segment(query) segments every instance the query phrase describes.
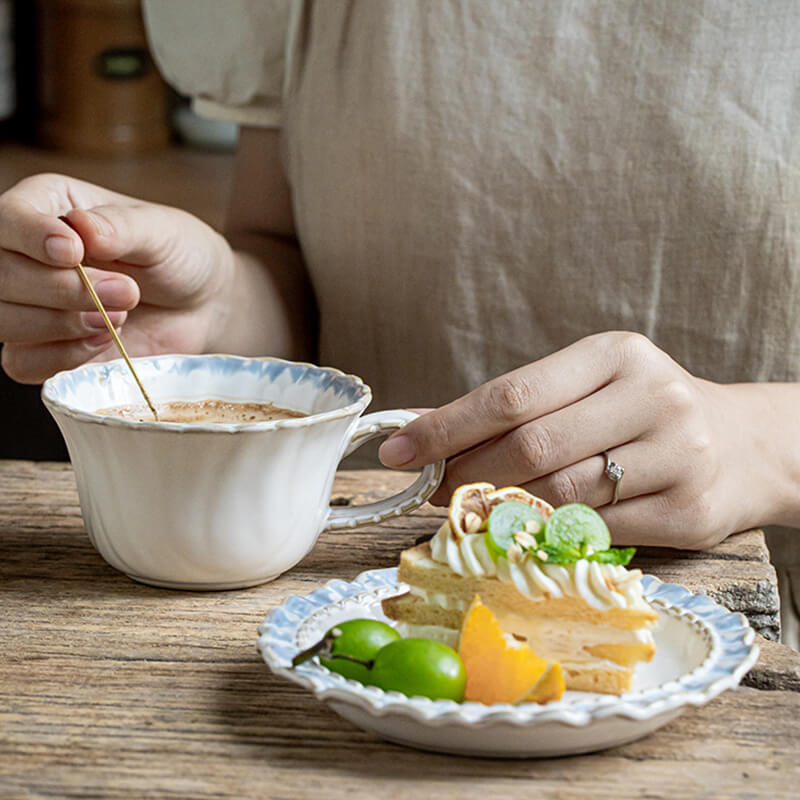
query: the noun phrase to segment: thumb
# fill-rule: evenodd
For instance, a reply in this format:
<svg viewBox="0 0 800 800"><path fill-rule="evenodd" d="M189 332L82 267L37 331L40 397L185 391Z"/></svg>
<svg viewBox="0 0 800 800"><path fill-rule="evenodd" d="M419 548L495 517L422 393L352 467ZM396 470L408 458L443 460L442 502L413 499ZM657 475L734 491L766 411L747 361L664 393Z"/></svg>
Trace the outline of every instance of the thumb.
<svg viewBox="0 0 800 800"><path fill-rule="evenodd" d="M141 266L150 266L162 262L173 247L176 226L169 218L169 210L156 205L144 204L133 206L98 206L87 210L73 209L67 213L66 220L82 239L87 262L106 262L120 261Z"/></svg>

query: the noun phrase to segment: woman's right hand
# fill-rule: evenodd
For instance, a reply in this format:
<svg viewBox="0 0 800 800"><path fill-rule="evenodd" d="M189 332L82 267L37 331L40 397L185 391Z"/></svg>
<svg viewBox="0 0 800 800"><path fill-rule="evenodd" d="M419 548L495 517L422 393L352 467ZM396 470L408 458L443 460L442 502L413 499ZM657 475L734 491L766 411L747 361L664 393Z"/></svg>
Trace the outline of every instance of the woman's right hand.
<svg viewBox="0 0 800 800"><path fill-rule="evenodd" d="M233 254L225 239L202 221L178 209L140 201L79 180L55 174L44 174L26 178L0 196L0 336L3 368L12 379L25 383L39 383L56 372L90 361L117 357L113 341L74 267L82 263L131 356L170 352L194 353L207 350L216 330L224 324L226 315L224 294L233 270ZM63 214L71 225L59 219Z"/></svg>

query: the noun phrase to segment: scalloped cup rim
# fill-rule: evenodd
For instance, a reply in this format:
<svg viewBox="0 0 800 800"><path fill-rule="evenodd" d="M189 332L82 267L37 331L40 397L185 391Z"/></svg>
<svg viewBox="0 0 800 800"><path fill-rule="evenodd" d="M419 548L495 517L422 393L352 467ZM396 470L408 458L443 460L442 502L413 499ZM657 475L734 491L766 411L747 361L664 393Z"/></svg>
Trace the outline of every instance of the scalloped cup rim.
<svg viewBox="0 0 800 800"><path fill-rule="evenodd" d="M292 417L266 421L237 423L189 423L161 422L115 417L77 409L53 396L58 381L68 375L96 372L106 375L111 368L127 367L122 358L109 361L88 363L72 369L59 371L45 381L40 392L43 403L54 413L59 413L82 422L100 425L130 428L139 430L172 431L184 433L207 432L230 433L256 432L284 428L298 428L359 414L364 411L372 400L371 388L357 375L346 373L336 368L268 356L260 357L247 357L221 354L165 354L132 358L133 363L165 361L171 359L199 360L230 360L238 362L245 368L250 363L271 363L303 367L339 378L348 379L359 395L356 400L342 407L301 417Z"/></svg>
<svg viewBox="0 0 800 800"><path fill-rule="evenodd" d="M677 679L652 687L619 695L590 695L589 699L573 702L557 701L542 705L531 703L516 705L504 704L484 705L479 703L411 697L366 686L329 671L312 661L292 669L287 659L276 651L275 646L295 646L286 637L313 614L331 604L323 601L323 594L357 587L341 599L386 589L381 596L397 593L396 568L363 572L350 584L335 579L306 597L292 596L282 605L269 611L259 628L258 648L265 662L273 671L311 690L319 700L355 705L375 716L398 714L432 726L455 724L478 728L499 722L526 725L542 722L561 722L574 727L587 725L596 720L616 716L641 722L687 705L703 705L727 689L735 687L756 661L759 651L753 630L743 615L729 611L703 595L692 593L681 585L664 583L654 576L644 575L645 595L666 613L687 617L694 625L699 621L711 634L712 647L703 662ZM302 619L285 607L296 599L316 604L314 610ZM721 636L713 623L713 616L735 619L737 627ZM294 627L279 623L276 618L281 611L297 619ZM702 614L680 604L687 600L704 603ZM720 662L733 659L735 663L721 668ZM273 636L279 629L284 633L279 639ZM711 678L714 671L722 673Z"/></svg>

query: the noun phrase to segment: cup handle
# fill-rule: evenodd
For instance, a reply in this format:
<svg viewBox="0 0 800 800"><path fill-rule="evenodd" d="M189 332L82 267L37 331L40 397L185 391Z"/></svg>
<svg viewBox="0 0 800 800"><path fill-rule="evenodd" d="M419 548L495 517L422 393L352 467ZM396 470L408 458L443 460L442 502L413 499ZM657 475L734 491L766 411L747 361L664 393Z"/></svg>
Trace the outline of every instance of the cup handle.
<svg viewBox="0 0 800 800"><path fill-rule="evenodd" d="M408 487L399 493L376 502L352 507L331 507L323 530L332 530L355 527L366 524L379 522L390 517L406 513L422 505L437 489L444 475L445 461L440 461L424 467L419 477ZM361 418L354 434L343 456L347 456L369 441L385 436L391 432L399 429L418 416L413 412L397 409L368 414Z"/></svg>

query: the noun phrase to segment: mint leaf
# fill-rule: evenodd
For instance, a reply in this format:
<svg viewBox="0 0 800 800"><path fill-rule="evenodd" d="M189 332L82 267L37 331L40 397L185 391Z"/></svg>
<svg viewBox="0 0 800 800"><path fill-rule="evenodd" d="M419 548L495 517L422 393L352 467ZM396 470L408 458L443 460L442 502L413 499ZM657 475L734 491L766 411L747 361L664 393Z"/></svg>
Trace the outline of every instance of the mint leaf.
<svg viewBox="0 0 800 800"><path fill-rule="evenodd" d="M635 548L610 548L587 555L584 548L573 547L565 544L551 544L543 543L535 548L525 548L538 562L559 565L570 565L582 559L599 563L625 566L630 562L635 552Z"/></svg>
<svg viewBox="0 0 800 800"><path fill-rule="evenodd" d="M629 548L614 548L598 551L586 557L588 561L593 561L605 564L621 565L625 566L630 562L637 549L629 546Z"/></svg>
<svg viewBox="0 0 800 800"><path fill-rule="evenodd" d="M579 549L568 545L558 544L549 544L543 543L535 550L529 550L540 562L561 565L573 564L581 558L581 553ZM539 554L545 554L548 558L542 559Z"/></svg>

